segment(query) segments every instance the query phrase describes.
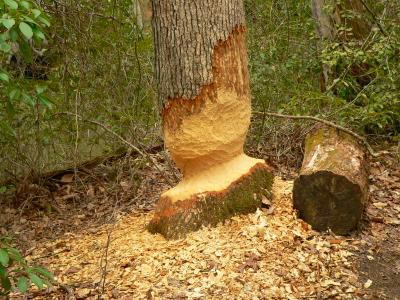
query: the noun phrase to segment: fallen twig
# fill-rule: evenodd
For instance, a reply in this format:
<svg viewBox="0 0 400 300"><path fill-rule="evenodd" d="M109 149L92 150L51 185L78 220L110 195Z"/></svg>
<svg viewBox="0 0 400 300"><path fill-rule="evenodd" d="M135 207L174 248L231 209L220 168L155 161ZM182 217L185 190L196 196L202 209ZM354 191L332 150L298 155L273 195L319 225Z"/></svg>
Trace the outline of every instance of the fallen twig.
<svg viewBox="0 0 400 300"><path fill-rule="evenodd" d="M254 112L257 114L261 114L274 117L281 118L299 120L311 120L317 122L322 123L328 126L335 128L344 132L350 135L360 141L366 148L370 154L371 156L376 157L380 156L380 154L375 152L365 138L352 131L351 130L344 127L336 124L330 121L325 120L317 117L311 116L300 116L288 115L270 112Z"/></svg>
<svg viewBox="0 0 400 300"><path fill-rule="evenodd" d="M65 284L59 283L58 282L58 286L62 289L67 292L70 297L73 296L75 299L73 289L69 286Z"/></svg>
<svg viewBox="0 0 400 300"><path fill-rule="evenodd" d="M101 282L100 280L101 288L101 292L98 296L98 299L101 299L101 294L102 296L105 292L105 287L107 274L108 260L108 256L109 248L111 240L111 236L112 230L108 230L106 246L105 245L104 262L104 266L103 263L103 255L100 263L101 273Z"/></svg>

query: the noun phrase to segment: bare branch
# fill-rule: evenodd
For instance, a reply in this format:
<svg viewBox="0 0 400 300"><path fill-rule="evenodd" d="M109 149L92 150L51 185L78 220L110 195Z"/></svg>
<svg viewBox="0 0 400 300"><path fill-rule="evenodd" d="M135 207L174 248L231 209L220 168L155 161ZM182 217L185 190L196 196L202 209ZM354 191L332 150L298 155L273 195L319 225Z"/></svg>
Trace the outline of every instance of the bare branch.
<svg viewBox="0 0 400 300"><path fill-rule="evenodd" d="M255 112L255 114L260 114L278 118L281 118L297 120L309 120L321 123L331 127L335 128L344 132L350 135L360 141L366 148L370 154L370 155L374 157L378 157L380 154L376 153L372 148L365 138L350 130L346 128L329 121L315 117L311 116L300 116L288 115L270 112Z"/></svg>
<svg viewBox="0 0 400 300"><path fill-rule="evenodd" d="M71 116L79 118L82 121L89 123L94 124L104 129L104 130L118 138L121 141L134 150L142 156L147 158L154 166L160 173L168 183L170 186L174 186L172 182L168 177L160 168L156 161L147 153L141 150L137 147L109 128L104 124L101 123L97 121L85 119L81 116L74 113L68 112L60 112L62 113L57 113L59 114Z"/></svg>
<svg viewBox="0 0 400 300"><path fill-rule="evenodd" d="M370 13L376 24L379 28L381 32L384 36L388 36L388 35L384 29L380 22L377 18L373 11L372 11L364 0L360 0L360 1L368 12Z"/></svg>

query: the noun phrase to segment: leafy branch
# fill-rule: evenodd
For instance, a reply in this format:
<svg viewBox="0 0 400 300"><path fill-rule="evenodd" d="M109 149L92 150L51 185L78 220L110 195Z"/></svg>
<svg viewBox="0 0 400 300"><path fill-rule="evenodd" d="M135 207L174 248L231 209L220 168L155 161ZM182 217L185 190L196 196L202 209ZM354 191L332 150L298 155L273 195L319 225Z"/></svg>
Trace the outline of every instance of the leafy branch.
<svg viewBox="0 0 400 300"><path fill-rule="evenodd" d="M37 266L30 266L26 261L18 250L11 245L11 239L7 237L0 237L0 295L6 296L13 291L18 291L25 294L29 289L32 282L37 288L42 289L46 286L49 286L54 279L53 274L43 267Z"/></svg>

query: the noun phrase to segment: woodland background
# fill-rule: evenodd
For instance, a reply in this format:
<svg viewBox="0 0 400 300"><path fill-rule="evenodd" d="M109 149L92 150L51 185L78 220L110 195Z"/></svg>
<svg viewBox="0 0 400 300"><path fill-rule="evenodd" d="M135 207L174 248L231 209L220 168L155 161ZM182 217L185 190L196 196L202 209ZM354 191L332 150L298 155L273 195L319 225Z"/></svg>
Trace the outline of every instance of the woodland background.
<svg viewBox="0 0 400 300"><path fill-rule="evenodd" d="M360 0L367 8L361 14L342 9L343 24L338 25L334 39L321 41L317 33L310 0L244 0L248 27L248 48L253 110L252 124L245 150L253 156L266 159L275 169L277 200L253 215L235 218L227 224L198 232L184 241L169 242L144 230L160 194L176 183L180 175L163 147L160 118L153 69L154 54L151 26L151 8L148 0L0 0L0 283L4 293L28 290L31 282L39 288L50 285L43 295L35 288L30 296L59 299L65 295L73 298L104 297L119 299L137 292L146 299L172 297L197 297L199 290L219 299L229 294L248 299L249 295L285 299L296 296L321 299L331 297L374 299L395 299L399 294L400 253L398 248L400 237L400 2L396 0ZM311 121L269 117L266 112L321 118L350 129L366 138L375 150L390 150L370 162L370 197L359 230L350 237L340 237L327 233L317 234L297 218L292 206L292 181L302 163L305 137L315 124ZM353 39L350 24L355 17L371 23L371 31L361 39ZM332 14L335 6L346 0L326 0L326 13ZM323 85L323 66L331 70L330 86ZM261 226L265 232L264 238L252 233ZM58 278L52 287L47 280L54 277L47 269ZM37 263L47 268L31 267L30 263ZM192 251L205 248L203 255ZM156 283L160 276L167 280Z"/></svg>
<svg viewBox="0 0 400 300"><path fill-rule="evenodd" d="M32 45L21 45L12 56L4 48L0 52L1 70L9 77L0 79L0 183L0 192L12 191L20 181L44 172L74 166L98 156L125 152L127 148L121 140L90 121L100 122L139 148L146 149L162 143L159 113L153 76L153 51L151 29L151 8L147 1L139 2L142 6L140 20L136 18L136 1L116 0L108 1L42 0L37 2L48 15L49 26L43 26L46 41ZM273 119L263 115L264 111L282 112L294 115L312 115L336 122L366 136L372 143L399 142L400 122L400 66L399 62L400 36L400 3L396 1L366 1L371 11L363 15L374 27L363 43L336 41L319 42L309 0L246 0L245 4L248 24L248 45L254 112L252 127L248 140L249 151L258 152L283 168L298 167L301 162L302 140L312 123ZM335 71L334 87L327 91L321 92L321 69L323 64L329 64ZM357 80L364 75L351 72L352 67L360 63L368 65L368 82ZM385 35L379 30L376 21L385 31ZM338 30L346 33L346 25ZM131 174L135 176L134 165Z"/></svg>

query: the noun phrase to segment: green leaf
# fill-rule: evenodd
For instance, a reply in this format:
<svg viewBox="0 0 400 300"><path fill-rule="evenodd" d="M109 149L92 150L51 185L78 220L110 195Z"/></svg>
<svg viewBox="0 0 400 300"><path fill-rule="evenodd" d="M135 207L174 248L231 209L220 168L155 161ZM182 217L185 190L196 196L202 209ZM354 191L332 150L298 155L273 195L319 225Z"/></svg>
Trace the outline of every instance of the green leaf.
<svg viewBox="0 0 400 300"><path fill-rule="evenodd" d="M10 102L12 101L7 101L6 107L6 111L8 115L12 118L16 115L16 111L12 103ZM4 191L4 193L7 189L8 188L4 186L1 188L0 189L0 194L2 189L3 188L7 188ZM8 131L10 130L8 129L7 129Z"/></svg>
<svg viewBox="0 0 400 300"><path fill-rule="evenodd" d="M2 128L6 134L10 136L11 137L15 137L16 135L16 133L14 129L10 126L9 125L9 124L2 122L4 123L0 123L0 128ZM1 269L1 264L0 266L0 271Z"/></svg>
<svg viewBox="0 0 400 300"><path fill-rule="evenodd" d="M45 36L43 32L40 30L36 28L33 29L34 35L35 37L41 40L45 40Z"/></svg>
<svg viewBox="0 0 400 300"><path fill-rule="evenodd" d="M20 90L18 89L14 89L10 91L8 95L10 100L19 99L19 98L21 94Z"/></svg>
<svg viewBox="0 0 400 300"><path fill-rule="evenodd" d="M26 23L25 22L21 22L19 25L19 28L22 33L25 37L29 39L32 38L33 34L32 28Z"/></svg>
<svg viewBox="0 0 400 300"><path fill-rule="evenodd" d="M9 248L8 251L9 255L12 259L20 264L26 265L24 258L22 256L18 250L14 248Z"/></svg>
<svg viewBox="0 0 400 300"><path fill-rule="evenodd" d="M18 289L21 293L25 293L27 291L28 287L28 278L27 278L23 276L19 278L17 285Z"/></svg>
<svg viewBox="0 0 400 300"><path fill-rule="evenodd" d="M33 107L34 105L35 107L35 102L32 97L24 93L22 95L22 100L27 104Z"/></svg>
<svg viewBox="0 0 400 300"><path fill-rule="evenodd" d="M9 53L11 50L11 45L7 44L9 43L2 42L4 43L0 43L0 50L6 53Z"/></svg>
<svg viewBox="0 0 400 300"><path fill-rule="evenodd" d="M10 38L10 35L8 31L5 32L1 34L0 35L0 43L2 43L6 41Z"/></svg>
<svg viewBox="0 0 400 300"><path fill-rule="evenodd" d="M50 22L47 20L48 19L42 16L41 16L37 18L39 19L38 20L44 24L44 25L48 27L50 26Z"/></svg>
<svg viewBox="0 0 400 300"><path fill-rule="evenodd" d="M15 20L13 19L4 19L3 18L2 23L4 26L5 27L9 30L15 23Z"/></svg>
<svg viewBox="0 0 400 300"><path fill-rule="evenodd" d="M0 80L4 81L9 82L9 78L8 74L1 72L0 75Z"/></svg>
<svg viewBox="0 0 400 300"><path fill-rule="evenodd" d="M49 271L46 269L42 267L34 267L32 270L36 273L37 273L51 280L55 279L54 278L54 275Z"/></svg>
<svg viewBox="0 0 400 300"><path fill-rule="evenodd" d="M20 5L26 9L30 9L30 5L31 6L29 2L25 1L20 1Z"/></svg>
<svg viewBox="0 0 400 300"><path fill-rule="evenodd" d="M39 102L45 106L50 109L52 108L53 104L50 100L42 95L38 95Z"/></svg>
<svg viewBox="0 0 400 300"><path fill-rule="evenodd" d="M18 40L18 36L19 36L16 28L12 28L9 33L11 40L15 42Z"/></svg>
<svg viewBox="0 0 400 300"><path fill-rule="evenodd" d="M47 90L47 86L43 85L37 85L35 89L36 89L36 93L39 94L41 94Z"/></svg>
<svg viewBox="0 0 400 300"><path fill-rule="evenodd" d="M33 273L28 273L28 275L32 282L40 289L42 289L44 285L44 283L42 279L35 274Z"/></svg>
<svg viewBox="0 0 400 300"><path fill-rule="evenodd" d="M18 9L18 3L16 1L12 0L4 0L4 3L12 9Z"/></svg>
<svg viewBox="0 0 400 300"><path fill-rule="evenodd" d="M0 266L0 278L3 278L7 276L7 271L5 267L1 265Z"/></svg>
<svg viewBox="0 0 400 300"><path fill-rule="evenodd" d="M8 252L4 249L0 249L0 262L3 266L7 266L9 262L9 257Z"/></svg>
<svg viewBox="0 0 400 300"><path fill-rule="evenodd" d="M8 293L11 289L12 286L11 283L10 279L7 277L2 277L1 280L1 284L6 293Z"/></svg>
<svg viewBox="0 0 400 300"><path fill-rule="evenodd" d="M33 55L32 50L28 42L24 40L22 40L20 44L20 49L22 56L27 63L32 63L33 61Z"/></svg>
<svg viewBox="0 0 400 300"><path fill-rule="evenodd" d="M35 24L38 25L36 21L35 21L31 18L27 16L23 16L23 19L29 23Z"/></svg>
<svg viewBox="0 0 400 300"><path fill-rule="evenodd" d="M32 9L32 12L35 18L39 17L41 15L41 11L37 9Z"/></svg>

